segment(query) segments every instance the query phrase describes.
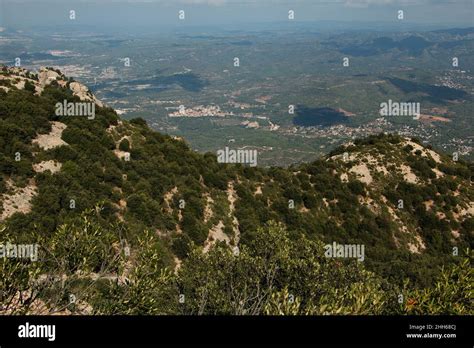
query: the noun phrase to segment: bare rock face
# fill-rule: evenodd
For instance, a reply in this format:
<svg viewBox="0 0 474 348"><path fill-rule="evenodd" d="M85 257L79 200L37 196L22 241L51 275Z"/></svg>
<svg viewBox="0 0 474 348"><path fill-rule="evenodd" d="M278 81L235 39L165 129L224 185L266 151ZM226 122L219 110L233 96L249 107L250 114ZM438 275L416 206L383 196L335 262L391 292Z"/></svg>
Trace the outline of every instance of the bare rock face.
<svg viewBox="0 0 474 348"><path fill-rule="evenodd" d="M86 86L78 82L71 82L70 85L70 89L73 93L74 95L79 97L81 100L86 101L95 102L98 106L102 107L103 105L90 91Z"/></svg>
<svg viewBox="0 0 474 348"><path fill-rule="evenodd" d="M13 67L11 68L10 69L10 73L13 75L20 77L27 77L28 71L26 69L19 67Z"/></svg>
<svg viewBox="0 0 474 348"><path fill-rule="evenodd" d="M41 134L36 137L32 142L34 144L38 144L38 146L44 150L48 150L60 146L67 145L67 143L61 139L62 133L66 127L66 124L54 120L51 124L51 132L47 134Z"/></svg>
<svg viewBox="0 0 474 348"><path fill-rule="evenodd" d="M10 86L14 86L17 89L21 90L25 89L26 82L32 83L35 87L38 92L37 81L33 80L34 74L32 74L27 70L23 68L19 67L11 67L7 69L7 74L0 75L0 80L8 81L10 84ZM1 86L1 87L5 92L9 92L11 89L11 87Z"/></svg>
<svg viewBox="0 0 474 348"><path fill-rule="evenodd" d="M26 81L34 84L35 88L35 94L40 95L46 86L50 85L54 82L63 88L67 88L68 84L68 79L60 72L48 67L42 67L36 76L25 69L20 67L10 67L8 70L8 75L0 76L0 79L7 80L11 80L12 85L19 89L24 89ZM76 81L69 83L69 88L73 93L73 95L78 96L83 101L93 102L100 107L104 106L102 102L96 98L88 88L79 82ZM11 89L2 85L2 89L7 92Z"/></svg>
<svg viewBox="0 0 474 348"><path fill-rule="evenodd" d="M45 68L41 68L39 73L38 74L38 81L41 88L43 88L48 85L52 83L53 81L57 81L63 77L60 74L53 70Z"/></svg>
<svg viewBox="0 0 474 348"><path fill-rule="evenodd" d="M7 183L8 188L9 188L8 192L0 196L0 201L2 201L3 207L2 213L0 215L0 221L3 221L11 216L15 213L19 212L25 214L31 212L31 200L38 192L35 180L30 178L28 185L24 187L16 187L14 183L10 179Z"/></svg>
<svg viewBox="0 0 474 348"><path fill-rule="evenodd" d="M41 161L43 162L33 164L33 170L38 173L42 173L48 171L52 173L54 173L59 172L62 166L62 163L53 160L50 160L46 161Z"/></svg>

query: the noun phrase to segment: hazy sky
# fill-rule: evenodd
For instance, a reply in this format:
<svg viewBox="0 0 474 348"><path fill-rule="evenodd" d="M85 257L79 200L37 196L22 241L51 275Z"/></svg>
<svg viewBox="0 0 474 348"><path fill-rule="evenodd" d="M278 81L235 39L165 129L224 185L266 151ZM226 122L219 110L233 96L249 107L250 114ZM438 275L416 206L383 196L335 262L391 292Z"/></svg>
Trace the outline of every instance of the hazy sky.
<svg viewBox="0 0 474 348"><path fill-rule="evenodd" d="M117 27L127 28L140 27L172 27L191 25L214 25L254 23L264 23L288 20L288 13L290 9L295 11L295 21L320 21L324 20L370 22L385 22L391 25L397 23L397 10L404 10L405 23L434 24L457 26L474 26L474 0L295 0L291 1L287 0L0 0L0 26L21 28L39 25L49 26L64 25L91 25L101 27L105 30ZM69 17L69 10L76 10L76 20L72 23ZM178 13L181 9L185 11L185 21L178 21Z"/></svg>

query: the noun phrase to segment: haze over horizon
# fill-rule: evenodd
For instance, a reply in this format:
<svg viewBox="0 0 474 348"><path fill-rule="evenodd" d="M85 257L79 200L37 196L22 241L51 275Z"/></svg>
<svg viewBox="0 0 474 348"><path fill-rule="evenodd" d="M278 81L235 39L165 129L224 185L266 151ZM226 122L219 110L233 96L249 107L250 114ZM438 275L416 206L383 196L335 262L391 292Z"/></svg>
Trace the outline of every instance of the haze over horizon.
<svg viewBox="0 0 474 348"><path fill-rule="evenodd" d="M114 30L134 32L147 31L156 28L172 30L206 26L211 27L215 26L250 29L242 24L268 24L274 22L288 22L288 10L295 10L295 19L291 24L310 22L317 28L327 26L328 21L346 23L357 27L364 23L370 25L386 25L387 29L397 28L400 24L397 16L398 10L404 10L404 26L439 27L465 27L474 25L474 1L466 0L361 0L317 1L305 0L293 1L271 0L181 0L174 1L164 0L25 0L0 0L0 26L16 29L32 29L36 27L55 27L72 24L77 28L93 27L102 31ZM178 20L178 13L181 9L185 11L185 20ZM76 18L73 22L69 18L69 10L76 11Z"/></svg>

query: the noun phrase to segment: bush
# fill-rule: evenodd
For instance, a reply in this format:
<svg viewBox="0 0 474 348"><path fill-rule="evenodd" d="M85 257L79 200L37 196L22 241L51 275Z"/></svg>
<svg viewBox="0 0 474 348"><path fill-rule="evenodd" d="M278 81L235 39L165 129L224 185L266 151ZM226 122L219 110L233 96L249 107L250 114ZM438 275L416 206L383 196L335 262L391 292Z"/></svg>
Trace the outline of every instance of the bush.
<svg viewBox="0 0 474 348"><path fill-rule="evenodd" d="M26 91L35 92L35 87L34 83L31 82L27 80L26 79L24 88Z"/></svg>
<svg viewBox="0 0 474 348"><path fill-rule="evenodd" d="M129 152L130 150L130 143L128 139L124 138L120 143L119 146L119 150Z"/></svg>

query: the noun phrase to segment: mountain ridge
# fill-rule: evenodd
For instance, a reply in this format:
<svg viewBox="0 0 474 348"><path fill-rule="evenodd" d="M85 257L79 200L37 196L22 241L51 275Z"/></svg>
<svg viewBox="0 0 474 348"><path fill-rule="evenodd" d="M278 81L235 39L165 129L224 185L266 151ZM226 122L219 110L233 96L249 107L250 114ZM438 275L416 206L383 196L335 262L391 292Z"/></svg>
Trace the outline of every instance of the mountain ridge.
<svg viewBox="0 0 474 348"><path fill-rule="evenodd" d="M0 163L2 176L0 183L2 234L19 242L29 240L38 233L46 245L53 245L61 230L90 210L97 211L100 226L112 226L121 231L120 243L131 245L131 253L146 238L153 238L160 255L158 263L179 273L181 264L191 258L196 247L206 254L224 243L235 256L260 239L261 227L275 222L287 230L289 239L296 240L302 236L313 242L363 244L366 248L366 268L398 284L407 277L419 286L428 286L439 272L433 266L456 263L453 248L461 250L472 247L472 233L474 229L474 190L472 186L473 164L435 151L420 144L416 140L388 134L367 137L342 146L314 162L282 168L258 168L218 163L214 154L197 154L184 141L152 131L143 119L123 120L111 109L102 104L84 85L67 78L60 72L45 67L37 75L22 69L4 67L0 76L0 129L2 140ZM94 119L54 115L55 104L63 102L93 102L97 107Z"/></svg>

